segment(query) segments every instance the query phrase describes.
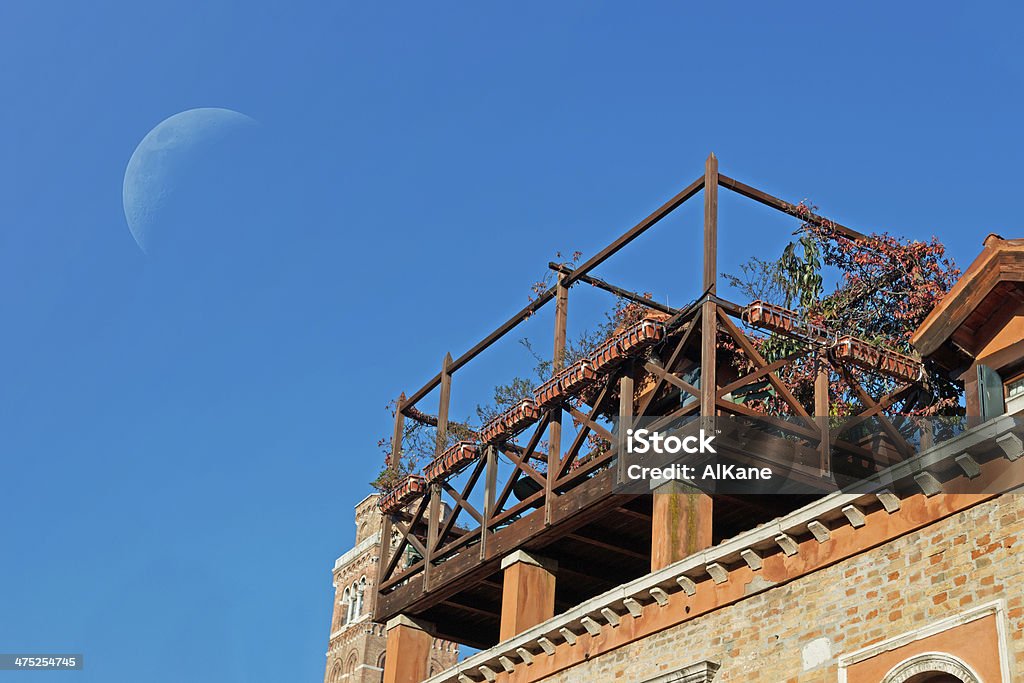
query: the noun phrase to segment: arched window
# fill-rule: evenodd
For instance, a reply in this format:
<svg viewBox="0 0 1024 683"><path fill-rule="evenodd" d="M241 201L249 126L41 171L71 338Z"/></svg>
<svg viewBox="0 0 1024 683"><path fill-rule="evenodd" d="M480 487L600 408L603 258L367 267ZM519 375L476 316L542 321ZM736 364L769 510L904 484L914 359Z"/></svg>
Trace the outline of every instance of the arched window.
<svg viewBox="0 0 1024 683"><path fill-rule="evenodd" d="M342 611L341 624L339 625L343 626L349 623L351 619L350 618L352 598L352 593L351 588L346 588L343 593L343 597L341 603Z"/></svg>
<svg viewBox="0 0 1024 683"><path fill-rule="evenodd" d="M364 598L367 582L366 577L364 576L360 578L360 579L356 587L355 592L356 616L357 618L363 614Z"/></svg>
<svg viewBox="0 0 1024 683"><path fill-rule="evenodd" d="M356 585L354 584L347 589L351 597L348 604L347 621L349 623L355 620L357 614L356 610L357 604L357 596Z"/></svg>
<svg viewBox="0 0 1024 683"><path fill-rule="evenodd" d="M356 652L352 652L349 656L348 660L345 667L345 673L349 675L354 674L358 665L358 656Z"/></svg>
<svg viewBox="0 0 1024 683"><path fill-rule="evenodd" d="M336 662L332 670L331 675L329 679L330 683L341 683L343 672L342 666L340 662Z"/></svg>
<svg viewBox="0 0 1024 683"><path fill-rule="evenodd" d="M883 683L980 683L980 679L964 662L953 656L942 653L926 653L912 658L901 663L892 669L883 679Z"/></svg>

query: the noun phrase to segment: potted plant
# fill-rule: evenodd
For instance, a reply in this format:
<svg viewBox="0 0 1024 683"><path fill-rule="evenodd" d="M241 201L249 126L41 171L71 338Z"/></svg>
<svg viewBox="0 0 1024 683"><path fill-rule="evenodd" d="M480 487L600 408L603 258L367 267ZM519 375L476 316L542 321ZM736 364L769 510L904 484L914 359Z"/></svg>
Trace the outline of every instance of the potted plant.
<svg viewBox="0 0 1024 683"><path fill-rule="evenodd" d="M460 441L447 449L432 461L425 470L426 481L432 482L456 473L469 463L477 459L479 452L476 444L470 441Z"/></svg>
<svg viewBox="0 0 1024 683"><path fill-rule="evenodd" d="M395 487L379 498L378 503L379 509L386 514L396 512L407 506L423 494L426 490L426 482L422 476L413 474L406 474Z"/></svg>

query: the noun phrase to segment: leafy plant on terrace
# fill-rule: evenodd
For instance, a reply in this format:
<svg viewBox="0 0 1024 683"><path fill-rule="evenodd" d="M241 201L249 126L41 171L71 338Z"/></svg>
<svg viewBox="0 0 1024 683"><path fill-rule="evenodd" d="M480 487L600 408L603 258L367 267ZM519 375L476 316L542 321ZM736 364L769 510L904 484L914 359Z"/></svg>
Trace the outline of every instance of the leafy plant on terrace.
<svg viewBox="0 0 1024 683"><path fill-rule="evenodd" d="M878 232L856 241L837 230L830 221L811 220L814 208L801 202L794 213L805 221L796 232L798 239L788 245L777 260L754 258L742 265L738 274L722 273L727 282L752 300L758 299L797 311L807 322L822 325L835 332L852 334L875 346L915 356L909 338L961 275L939 240L913 241ZM903 401L900 412L924 416L958 414L962 389L934 368L926 365L927 375L922 388L910 393ZM805 406L813 405L813 385L816 368L814 358L806 357L786 365L779 374ZM756 334L753 341L769 363L805 348L804 343L778 333ZM830 374L831 411L835 415L850 415L865 408L857 396L852 394L835 372ZM880 396L897 389L899 381L854 368L851 373L872 396ZM834 289L826 294L822 270L828 267L839 275ZM784 412L780 401L775 397L764 399L773 407ZM749 364L736 355L740 371L750 370Z"/></svg>

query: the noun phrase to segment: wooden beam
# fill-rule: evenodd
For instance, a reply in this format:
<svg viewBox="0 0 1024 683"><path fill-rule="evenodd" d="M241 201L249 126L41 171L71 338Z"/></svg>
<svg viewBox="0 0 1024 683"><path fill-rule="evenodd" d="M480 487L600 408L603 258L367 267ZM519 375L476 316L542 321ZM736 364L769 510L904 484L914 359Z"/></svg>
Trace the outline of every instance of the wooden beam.
<svg viewBox="0 0 1024 683"><path fill-rule="evenodd" d="M664 367L665 371L672 372L678 360L682 357L701 318L701 309L698 308L695 313L686 330L676 345ZM637 411L637 416L645 416L648 408L655 399L665 380L659 377L656 382L654 387L649 393Z"/></svg>
<svg viewBox="0 0 1024 683"><path fill-rule="evenodd" d="M615 507L615 512L622 514L646 523L650 522L652 516L621 506L616 508Z"/></svg>
<svg viewBox="0 0 1024 683"><path fill-rule="evenodd" d="M585 274L577 280L613 294L619 297L642 305L648 308L672 315L678 314L680 310L653 300L638 293L611 284L603 280ZM549 262L549 269L565 275L570 275L575 271L564 264Z"/></svg>
<svg viewBox="0 0 1024 683"><path fill-rule="evenodd" d="M568 287L648 230L701 190L704 184L704 176L694 181L641 221L573 271L572 275L568 276L563 286ZM546 291L452 363L450 370L454 373L542 307L556 295L557 284ZM441 378L440 373L411 395L406 403L413 406L427 394L439 385Z"/></svg>
<svg viewBox="0 0 1024 683"><path fill-rule="evenodd" d="M705 418L716 416L717 371L717 304L709 295L702 304L701 323L700 400L700 415ZM718 196L718 160L712 153L706 161L704 193L704 250L703 286L709 294L715 294L717 279L717 218Z"/></svg>
<svg viewBox="0 0 1024 683"><path fill-rule="evenodd" d="M722 186L741 195L810 223L818 225L829 225L838 233L852 240L866 242L871 242L870 238L859 232L830 220L809 212L800 213L798 206L785 201L724 175L719 174L718 183Z"/></svg>
<svg viewBox="0 0 1024 683"><path fill-rule="evenodd" d="M490 528L492 519L495 512L495 504L497 493L497 448L493 445L488 445L486 449L486 465L483 520L481 527L480 560L482 561L487 557L488 545L491 534Z"/></svg>
<svg viewBox="0 0 1024 683"><path fill-rule="evenodd" d="M581 421L580 427L568 450L564 453L564 457L555 475L556 480L560 480L570 469L587 437L596 426L593 420L597 415L615 379L614 375L609 375L595 401L587 419ZM603 437L610 442L614 442L614 437L605 431ZM575 416L579 411L569 405L569 411Z"/></svg>
<svg viewBox="0 0 1024 683"><path fill-rule="evenodd" d="M547 475L545 479L545 525L550 525L552 521L550 504L554 497L554 485L561 462L561 432L563 413L562 407L560 403L551 409L548 431L549 450L547 464ZM567 326L568 284L569 276L559 274L557 286L552 369L553 375L564 368L565 362Z"/></svg>
<svg viewBox="0 0 1024 683"><path fill-rule="evenodd" d="M436 430L436 442L435 455L439 456L447 447L448 419L449 414L452 376L451 370L452 358L450 353L446 353L442 363L438 417L438 422Z"/></svg>
<svg viewBox="0 0 1024 683"><path fill-rule="evenodd" d="M402 612L421 614L437 603L473 585L498 571L500 558L529 542L532 547L541 548L554 543L562 536L615 512L616 508L603 504L611 501L620 506L635 500L638 496L627 494L611 495L616 488L615 471L608 469L599 471L553 500L556 523L548 527L543 524L544 511L540 510L528 511L520 518L499 529L489 531L485 541L486 551L481 557L474 553L457 553L435 567L436 574L431 591L423 595L419 582L403 582L402 576L391 580L389 584L380 586L375 612L375 619L382 622ZM412 576L417 568L415 564L405 575Z"/></svg>
<svg viewBox="0 0 1024 683"><path fill-rule="evenodd" d="M737 344L752 363L759 368L770 365L757 350L746 336L732 321L727 314L721 314L719 318L721 323L727 330ZM816 428L810 415L785 384L779 379L775 373L768 373L767 378L775 389L790 406L798 416L807 421L811 426Z"/></svg>
<svg viewBox="0 0 1024 683"><path fill-rule="evenodd" d="M436 548L441 524L441 486L437 481L429 485L430 500L427 523L428 534L424 559L423 587L425 591L429 589L434 552ZM452 359L450 353L446 353L442 363L438 416L438 422L435 435L435 457L439 457L447 447L448 417L449 413L452 376L450 370Z"/></svg>
<svg viewBox="0 0 1024 683"><path fill-rule="evenodd" d="M646 561L649 560L649 556L645 553L638 552L624 547L620 544L603 541L592 537L577 533L573 533L566 536L567 538L610 552Z"/></svg>
<svg viewBox="0 0 1024 683"><path fill-rule="evenodd" d="M857 396L868 409L875 409L875 413L880 425L895 447L906 460L914 455L914 449L884 414L880 406L866 391L847 368L840 366L840 371L844 379Z"/></svg>
<svg viewBox="0 0 1024 683"><path fill-rule="evenodd" d="M831 476L831 449L829 428L830 402L829 390L830 386L829 377L829 364L820 352L816 361L816 373L814 385L814 417L818 421L821 432L821 439L819 445L820 464L821 476L826 477Z"/></svg>
<svg viewBox="0 0 1024 683"><path fill-rule="evenodd" d="M456 503L456 507L449 516L440 531L436 542L443 554L457 545L458 540L444 548L445 541L453 529L460 514L461 510L465 509L475 520L479 524L482 534L485 523L484 517L468 500L470 493L475 486L486 466L486 457L475 463L471 473L464 485L461 495L447 481L442 481L441 485ZM458 539L460 541L473 534L464 534Z"/></svg>
<svg viewBox="0 0 1024 683"><path fill-rule="evenodd" d="M403 391L396 401L396 406L391 445L391 459L388 465L392 473L399 472L402 444L402 439L404 431L404 416L402 410L406 399ZM382 540L378 565L377 586L381 585L394 565L394 562L389 561L390 546L393 524L393 515L384 513L382 523Z"/></svg>
<svg viewBox="0 0 1024 683"><path fill-rule="evenodd" d="M789 363L805 355L811 351L808 350L802 350L777 360L770 364L755 370L718 390L718 398L722 398L727 394L737 389L757 381L769 374L773 373L780 369Z"/></svg>
<svg viewBox="0 0 1024 683"><path fill-rule="evenodd" d="M644 370L656 377L662 382L666 382L695 397L701 398L701 390L688 383L665 369L648 361L644 363Z"/></svg>
<svg viewBox="0 0 1024 683"><path fill-rule="evenodd" d="M412 535L416 525L420 523L429 503L429 499L421 498L415 514L407 524L400 523L392 514L392 525L400 532L400 538L394 549L393 554L385 563L383 553L382 556L381 565L385 567L382 572L380 586L385 583L384 579L389 579L400 558L402 552L407 544L412 544L422 556L426 555L425 550L420 542ZM382 547L384 546L383 538L390 538L390 534L386 537L382 537Z"/></svg>
<svg viewBox="0 0 1024 683"><path fill-rule="evenodd" d="M719 182L718 161L713 152L706 160L704 182L704 247L703 288L709 293L715 293L717 280L717 250L718 188Z"/></svg>
<svg viewBox="0 0 1024 683"><path fill-rule="evenodd" d="M627 479L626 473L627 463L623 455L626 451L626 432L632 427L634 418L633 411L634 390L633 369L633 363L632 359L627 362L624 372L619 379L619 404L616 447L617 457L617 481L622 485Z"/></svg>
<svg viewBox="0 0 1024 683"><path fill-rule="evenodd" d="M392 471L397 473L400 469L400 464L402 449L402 444L404 433L404 415L402 411L406 402L404 391L399 397L396 403L396 408L391 445L391 459L389 464Z"/></svg>
<svg viewBox="0 0 1024 683"><path fill-rule="evenodd" d="M496 620L500 620L500 613L495 611L491 611L452 600L447 600L440 603L440 605L446 607L457 610L463 611L483 617Z"/></svg>

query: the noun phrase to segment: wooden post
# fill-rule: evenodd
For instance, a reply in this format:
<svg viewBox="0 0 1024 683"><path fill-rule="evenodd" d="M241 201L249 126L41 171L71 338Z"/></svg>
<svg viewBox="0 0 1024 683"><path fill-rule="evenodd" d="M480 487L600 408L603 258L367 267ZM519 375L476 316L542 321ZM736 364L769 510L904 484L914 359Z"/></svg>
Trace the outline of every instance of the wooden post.
<svg viewBox="0 0 1024 683"><path fill-rule="evenodd" d="M449 417L452 375L450 370L453 360L451 354L447 353L442 363L438 417L438 421L436 433L436 455L440 455L446 447Z"/></svg>
<svg viewBox="0 0 1024 683"><path fill-rule="evenodd" d="M651 569L655 571L712 545L712 499L708 495L693 487L678 481L669 481L655 488L653 499ZM701 428L714 434L717 411L717 338L718 316L717 304L710 296L716 293L717 276L718 160L713 153L706 159L704 189L704 249L703 286L709 297L702 305L701 317L700 406Z"/></svg>
<svg viewBox="0 0 1024 683"><path fill-rule="evenodd" d="M493 444L486 447L486 461L484 503L482 515L480 551L481 562L487 558L488 544L490 532L489 528L491 520L495 513L494 508L497 495L496 489L497 483L497 448Z"/></svg>
<svg viewBox="0 0 1024 683"><path fill-rule="evenodd" d="M823 353L819 355L817 361L817 372L814 385L814 415L819 425L821 433L821 440L819 445L821 477L831 477L831 450L829 417L830 409L829 386L829 364Z"/></svg>
<svg viewBox="0 0 1024 683"><path fill-rule="evenodd" d="M430 498L427 523L428 527L428 534L424 564L423 587L424 592L428 591L432 570L433 557L437 543L441 521L441 486L439 482L430 483ZM450 370L452 358L448 352L442 362L438 420L436 431L435 458L440 456L446 448L447 444L448 422L452 376Z"/></svg>
<svg viewBox="0 0 1024 683"><path fill-rule="evenodd" d="M550 525L552 521L554 490L554 482L561 465L561 432L563 413L561 405L552 409L548 430L549 449L545 485L545 525ZM556 300L552 372L553 374L564 368L565 363L568 293L568 288L564 285L565 275L559 273L556 291Z"/></svg>
<svg viewBox="0 0 1024 683"><path fill-rule="evenodd" d="M719 181L718 176L718 159L712 152L706 160L704 187L704 254L703 287L711 293L716 293L717 271L717 230Z"/></svg>
<svg viewBox="0 0 1024 683"><path fill-rule="evenodd" d="M630 360L624 367L623 374L619 380L619 419L617 431L618 441L616 445L617 453L616 457L617 465L617 481L621 486L626 480L626 469L628 465L625 457L627 438L626 432L633 424L633 401L634 393L633 364Z"/></svg>
<svg viewBox="0 0 1024 683"><path fill-rule="evenodd" d="M712 546L712 500L710 496L683 482L673 480L660 485L654 490L653 501L651 560L651 572L656 571L706 548Z"/></svg>
<svg viewBox="0 0 1024 683"><path fill-rule="evenodd" d="M406 398L403 391L396 401L395 419L391 444L391 456L388 468L393 472L399 472L400 465L404 428L404 417L403 410L405 406ZM376 585L380 585L386 578L384 572L390 562L389 557L391 549L391 539L393 523L391 514L383 514L380 548L380 560L378 564L378 577Z"/></svg>
<svg viewBox="0 0 1024 683"><path fill-rule="evenodd" d="M555 573L558 563L530 555L522 551L515 551L500 563L503 570L503 588L499 639L505 641L554 616L555 602Z"/></svg>
<svg viewBox="0 0 1024 683"><path fill-rule="evenodd" d="M702 306L701 325L701 369L700 373L701 417L712 418L716 413L716 396L717 390L716 367L717 363L716 344L718 315L715 302L707 299ZM717 279L717 218L718 196L718 160L712 152L706 162L704 193L704 264L703 287L710 294L715 294Z"/></svg>
<svg viewBox="0 0 1024 683"><path fill-rule="evenodd" d="M386 624L386 653L382 683L420 683L429 677L432 640L428 625L411 619L403 615L399 615Z"/></svg>
<svg viewBox="0 0 1024 683"><path fill-rule="evenodd" d="M391 456L390 467L393 472L398 472L400 468L400 464L404 430L404 417L403 410L405 406L405 395L403 391L399 397L396 404L396 410L392 441L391 442Z"/></svg>

